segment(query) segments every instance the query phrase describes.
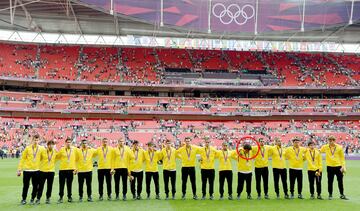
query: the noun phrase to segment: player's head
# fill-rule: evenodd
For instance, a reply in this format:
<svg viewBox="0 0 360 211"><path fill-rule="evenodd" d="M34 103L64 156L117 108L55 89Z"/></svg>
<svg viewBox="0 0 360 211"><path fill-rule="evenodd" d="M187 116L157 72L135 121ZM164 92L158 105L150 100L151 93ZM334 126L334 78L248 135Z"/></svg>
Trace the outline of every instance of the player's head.
<svg viewBox="0 0 360 211"><path fill-rule="evenodd" d="M190 146L191 142L191 138L190 137L186 137L185 140L185 144L188 148Z"/></svg>
<svg viewBox="0 0 360 211"><path fill-rule="evenodd" d="M107 138L103 138L102 140L102 144L104 147L107 146L108 142L108 139Z"/></svg>
<svg viewBox="0 0 360 211"><path fill-rule="evenodd" d="M245 143L243 147L244 151L247 153L252 149L251 145L249 143Z"/></svg>
<svg viewBox="0 0 360 211"><path fill-rule="evenodd" d="M336 140L334 136L329 136L328 138L328 142L330 146L334 146L336 142Z"/></svg>
<svg viewBox="0 0 360 211"><path fill-rule="evenodd" d="M207 136L204 138L205 146L208 147L209 147L211 142L210 138Z"/></svg>
<svg viewBox="0 0 360 211"><path fill-rule="evenodd" d="M166 147L169 148L171 147L171 140L167 139L166 138L165 143Z"/></svg>
<svg viewBox="0 0 360 211"><path fill-rule="evenodd" d="M119 138L118 141L118 145L122 147L123 145L124 147L125 142L123 138Z"/></svg>
<svg viewBox="0 0 360 211"><path fill-rule="evenodd" d="M139 142L136 140L134 140L133 143L133 147L136 151L137 150L139 146Z"/></svg>
<svg viewBox="0 0 360 211"><path fill-rule="evenodd" d="M313 149L314 149L315 145L315 143L313 141L309 141L307 145L308 145L308 148Z"/></svg>
<svg viewBox="0 0 360 211"><path fill-rule="evenodd" d="M296 137L292 139L293 146L295 147L299 147L300 142L300 138Z"/></svg>
<svg viewBox="0 0 360 211"><path fill-rule="evenodd" d="M81 140L81 147L85 149L87 147L88 141L86 139L82 139L84 140Z"/></svg>
<svg viewBox="0 0 360 211"><path fill-rule="evenodd" d="M65 146L68 148L70 148L72 140L70 137L67 137L65 141Z"/></svg>
<svg viewBox="0 0 360 211"><path fill-rule="evenodd" d="M52 150L55 144L56 143L52 140L49 141L45 144L47 144L47 148L51 150Z"/></svg>
<svg viewBox="0 0 360 211"><path fill-rule="evenodd" d="M258 141L260 145L260 146L264 146L264 139L263 138L259 138Z"/></svg>
<svg viewBox="0 0 360 211"><path fill-rule="evenodd" d="M40 137L39 134L35 134L32 138L32 144L36 146L39 142L40 141Z"/></svg>
<svg viewBox="0 0 360 211"><path fill-rule="evenodd" d="M222 148L223 150L227 150L228 146L228 143L224 141L222 144Z"/></svg>
<svg viewBox="0 0 360 211"><path fill-rule="evenodd" d="M273 140L275 140L275 145L281 147L282 143L280 139L280 138L277 137Z"/></svg>
<svg viewBox="0 0 360 211"><path fill-rule="evenodd" d="M150 141L150 142L147 143L148 148L151 152L154 148L154 143Z"/></svg>

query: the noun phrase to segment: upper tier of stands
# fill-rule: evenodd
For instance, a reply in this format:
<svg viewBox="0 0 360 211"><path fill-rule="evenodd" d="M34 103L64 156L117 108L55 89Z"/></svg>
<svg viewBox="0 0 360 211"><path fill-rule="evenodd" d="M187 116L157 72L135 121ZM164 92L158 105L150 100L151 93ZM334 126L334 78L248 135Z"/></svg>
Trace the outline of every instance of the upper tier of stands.
<svg viewBox="0 0 360 211"><path fill-rule="evenodd" d="M241 51L199 50L177 49L131 48L99 47L65 46L53 46L10 44L1 43L0 48L0 75L23 78L58 79L83 81L126 82L154 84L164 83L164 71L169 68L184 69L195 72L213 71L220 75L219 71L234 72L268 73L279 79L278 85L283 86L360 86L360 59L359 55L312 53L257 52Z"/></svg>

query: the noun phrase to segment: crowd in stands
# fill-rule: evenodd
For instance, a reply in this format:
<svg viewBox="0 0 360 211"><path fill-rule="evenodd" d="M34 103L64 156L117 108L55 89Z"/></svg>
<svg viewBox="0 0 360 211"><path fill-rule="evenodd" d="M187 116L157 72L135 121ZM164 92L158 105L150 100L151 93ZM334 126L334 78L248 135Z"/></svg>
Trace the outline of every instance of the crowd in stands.
<svg viewBox="0 0 360 211"><path fill-rule="evenodd" d="M235 145L235 141L246 135L250 135L256 138L265 138L269 144L275 137L279 137L286 145L293 137L301 137L304 142L311 140L320 145L324 144L327 136L332 135L336 137L338 143L342 144L345 148L347 153L358 153L360 149L360 121L316 121L312 120L304 121L297 121L293 120L287 121L204 121L149 120L122 120L82 119L64 119L14 118L2 117L0 120L0 148L4 151L11 153L7 156L16 156L16 152L22 149L27 144L29 134L37 133L44 137L44 141L52 139L56 141L58 147L62 146L65 138L70 137L77 143L84 138L88 139L94 147L101 144L101 139L105 137L114 142L121 137L125 139L128 143L137 140L144 144L150 141L160 144L167 138L178 143L186 137L192 137L195 144L202 144L204 137L210 137L216 147L220 147L222 142L226 141Z"/></svg>
<svg viewBox="0 0 360 211"><path fill-rule="evenodd" d="M101 96L79 95L53 94L24 93L20 92L12 92L0 91L0 108L47 109L74 110L112 111L119 113L125 113L131 111L158 111L181 112L206 112L217 113L252 112L262 113L279 112L290 114L296 112L324 112L331 113L360 112L360 99L355 98L337 99L320 99L306 98L302 99L292 98L261 99L241 98L203 98L181 97L164 97L160 98L156 97L117 96Z"/></svg>
<svg viewBox="0 0 360 211"><path fill-rule="evenodd" d="M0 76L27 78L84 81L119 82L126 82L146 84L157 84L164 83L164 72L166 68L185 68L195 72L207 70L223 70L231 72L252 71L261 71L265 70L279 79L278 85L283 86L360 86L360 57L354 54L322 53L300 53L266 52L233 51L173 49L135 48L114 48L71 46L52 46L9 44L2 43L0 47Z"/></svg>
<svg viewBox="0 0 360 211"><path fill-rule="evenodd" d="M360 86L360 57L355 55L328 53L294 53L272 52L227 51L176 49L131 48L27 45L1 43L0 48L0 76L36 79L46 79L76 81L122 82L149 84L162 84L165 68L186 69L194 72L201 71L224 71L234 72L248 70L255 72L265 70L277 78L280 86ZM0 157L16 157L27 143L29 134L38 133L46 139L54 139L59 147L67 137L72 137L75 143L85 137L95 146L99 145L102 137L113 141L123 136L128 143L135 140L145 143L151 140L159 145L166 139L171 139L177 143L188 136L193 138L196 144L200 144L206 135L212 139L215 146L220 146L224 140L231 143L245 135L265 138L268 142L278 136L286 143L297 135L305 141L312 140L321 145L329 134L335 136L338 142L343 145L348 153L359 153L360 145L360 121L322 121L318 120L298 121L225 121L219 122L209 121L143 120L68 119L18 118L0 117ZM94 111L108 111L125 114L131 111L150 111L228 113L240 112L259 113L279 112L287 114L298 112L323 112L341 114L347 112L360 112L360 99L353 97L333 99L299 98L289 96L285 98L263 98L259 99L237 98L149 97L123 96L102 96L29 93L0 91L0 109L45 109Z"/></svg>

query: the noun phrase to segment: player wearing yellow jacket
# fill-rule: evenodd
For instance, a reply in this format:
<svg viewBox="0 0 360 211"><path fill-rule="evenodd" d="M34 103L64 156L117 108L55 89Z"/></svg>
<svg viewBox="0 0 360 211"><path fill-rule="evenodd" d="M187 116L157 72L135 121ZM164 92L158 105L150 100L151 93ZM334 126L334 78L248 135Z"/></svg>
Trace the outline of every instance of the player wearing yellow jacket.
<svg viewBox="0 0 360 211"><path fill-rule="evenodd" d="M176 187L176 160L177 156L176 149L172 147L171 146L171 142L168 138L165 142L165 147L162 149L161 154L161 159L163 163L163 171L164 187L165 191L166 199L169 199L169 180L170 178L172 188L171 193L172 191L172 199L175 199Z"/></svg>
<svg viewBox="0 0 360 211"><path fill-rule="evenodd" d="M199 154L199 147L196 146L191 144L191 138L186 136L184 146L180 147L177 151L178 155L182 162L182 167L181 171L182 177L182 199L185 199L186 193L187 178L190 177L191 187L192 185L193 199L195 200L199 199L198 198L196 194L196 175L195 171L196 159L196 155Z"/></svg>
<svg viewBox="0 0 360 211"><path fill-rule="evenodd" d="M254 162L255 170L256 188L258 196L258 199L261 199L261 179L263 180L264 190L264 197L265 199L269 199L268 192L268 184L269 172L268 168L269 164L268 163L270 146L264 145L264 141L261 137L259 140L260 148L260 150L258 146L252 148L253 153L259 152L258 156L256 157Z"/></svg>
<svg viewBox="0 0 360 211"><path fill-rule="evenodd" d="M298 192L298 197L299 199L303 199L302 193L302 189L303 173L302 174L303 165L305 158L305 153L306 149L304 147L300 147L300 139L296 137L292 139L293 146L291 146L286 149L285 156L289 163L289 169L290 189L290 194L291 194L290 198L293 199L294 197L294 190L295 182L297 182Z"/></svg>
<svg viewBox="0 0 360 211"><path fill-rule="evenodd" d="M134 162L132 162L130 166L131 176L131 180L130 184L131 190L133 197L133 199L141 200L142 185L143 181L143 177L144 173L143 172L144 154L144 150L140 148L139 143L136 139L133 143L132 151L134 155ZM136 183L137 185L136 190L135 187Z"/></svg>
<svg viewBox="0 0 360 211"><path fill-rule="evenodd" d="M92 202L92 179L93 163L93 159L96 155L96 150L88 147L88 142L86 139L82 139L84 140L81 140L81 146L79 150L77 150L77 155L78 159L77 163L78 169L79 199L81 203L83 199L83 189L84 183L86 180L87 194L87 200L88 202Z"/></svg>
<svg viewBox="0 0 360 211"><path fill-rule="evenodd" d="M325 153L326 157L327 174L328 180L328 187L329 197L330 201L332 198L333 188L333 183L334 177L336 174L340 194L340 198L344 200L348 200L348 199L344 194L343 179L343 175L346 171L345 160L344 152L342 146L341 146L337 144L336 143L335 137L331 136L328 139L328 144L325 145L321 147L321 153Z"/></svg>
<svg viewBox="0 0 360 211"><path fill-rule="evenodd" d="M159 180L158 165L158 161L161 160L161 151L157 151L156 152L155 147L153 142L148 142L147 145L148 149L144 152L145 170L146 190L147 195L147 199L150 199L150 187L151 179L153 179L155 187L156 199L160 199L159 192Z"/></svg>
<svg viewBox="0 0 360 211"><path fill-rule="evenodd" d="M57 152L54 148L55 141L51 140L47 142L47 148L45 148L41 151L40 156L41 162L40 167L40 171L39 176L40 180L38 188L37 199L37 204L39 204L41 199L45 183L46 181L47 183L46 200L46 204L49 204L51 196L53 184L55 173L55 167Z"/></svg>
<svg viewBox="0 0 360 211"><path fill-rule="evenodd" d="M280 198L279 189L279 180L281 176L281 178L282 184L285 197L285 199L289 199L288 193L287 182L286 159L285 161L285 150L282 146L282 142L279 138L275 138L275 146L270 147L269 150L269 155L272 159L273 174L275 191L278 200Z"/></svg>
<svg viewBox="0 0 360 211"><path fill-rule="evenodd" d="M238 178L237 195L237 199L240 200L240 197L243 190L244 184L246 181L246 185L247 199L252 199L251 194L252 173L252 164L253 164L252 160L247 160L253 156L252 148L251 145L250 145L246 143L243 147L244 148L239 148L240 157L235 150L232 155L232 158L237 161L238 173ZM243 159L246 158L248 159Z"/></svg>
<svg viewBox="0 0 360 211"><path fill-rule="evenodd" d="M39 135L34 135L31 141L31 145L27 146L22 153L22 154L18 167L17 175L20 176L23 172L23 180L22 199L21 204L25 205L26 203L27 194L29 187L30 183L30 179L31 181L33 189L32 190L31 199L30 203L34 205L34 200L36 196L39 182L39 177L40 163L41 161L40 156L41 152L43 149L43 147L38 145L39 139L40 139Z"/></svg>
<svg viewBox="0 0 360 211"><path fill-rule="evenodd" d="M72 184L74 175L77 174L77 169L76 165L77 159L77 151L78 149L70 145L72 141L70 137L65 140L65 146L60 149L58 154L57 155L57 159L61 160L60 161L59 174L59 193L60 199L59 197L58 203L62 203L63 199L65 183L66 181L68 202L72 202Z"/></svg>
<svg viewBox="0 0 360 211"><path fill-rule="evenodd" d="M233 152L228 149L228 145L227 142L223 142L222 145L222 149L217 151L216 153L216 157L219 161L219 184L220 200L224 199L223 198L225 178L226 179L228 187L228 199L230 200L234 199L232 197L232 188L233 174L232 170L231 159L230 159Z"/></svg>
<svg viewBox="0 0 360 211"><path fill-rule="evenodd" d="M130 165L134 160L134 155L130 148L129 147L125 145L125 143L124 139L120 138L119 140L118 138L118 143L117 147L114 147L113 152L111 173L114 174L116 200L119 200L120 184L120 178L122 181L122 186L123 190L122 192L124 201L126 200L127 188L127 178L131 175L130 172Z"/></svg>
<svg viewBox="0 0 360 211"><path fill-rule="evenodd" d="M206 186L207 180L209 183L209 194L210 198L208 199L212 200L214 199L213 192L214 194L214 189L215 169L214 165L216 154L216 149L210 145L211 139L210 141L209 137L205 137L204 142L205 140L205 146L200 148L199 147L200 161L201 174L202 188L202 200L205 200L206 196Z"/></svg>
<svg viewBox="0 0 360 211"><path fill-rule="evenodd" d="M111 146L108 146L108 139L103 137L102 142L102 146L98 147L96 151L96 155L98 156L98 172L99 200L102 201L103 199L103 191L104 179L106 180L108 201L109 200L111 200L111 165L113 152L111 151L113 150Z"/></svg>
<svg viewBox="0 0 360 211"><path fill-rule="evenodd" d="M309 197L314 200L314 181L316 182L317 198L321 200L322 199L321 194L321 189L322 169L322 159L320 151L316 149L315 150L315 146L314 142L310 141L309 143L308 141L308 148L306 152L305 153L305 157L307 161L308 165L308 176L310 191L311 196Z"/></svg>

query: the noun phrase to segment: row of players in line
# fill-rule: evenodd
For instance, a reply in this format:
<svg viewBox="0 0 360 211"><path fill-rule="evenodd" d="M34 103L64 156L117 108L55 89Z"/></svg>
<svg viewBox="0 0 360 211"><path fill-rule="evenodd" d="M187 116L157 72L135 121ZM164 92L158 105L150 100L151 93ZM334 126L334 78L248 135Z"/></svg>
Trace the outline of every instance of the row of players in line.
<svg viewBox="0 0 360 211"><path fill-rule="evenodd" d="M247 198L251 200L251 186L253 166L255 167L256 188L259 200L261 197L261 180L263 180L264 198L268 199L269 158L272 158L274 185L276 196L280 199L279 180L281 178L285 199L294 198L295 183L297 180L298 198L303 200L302 191L303 169L304 161L308 161L308 176L310 187L310 198L314 200L314 184L316 183L317 198L321 199L322 160L321 153L325 153L327 171L329 199L332 199L334 175L337 177L338 185L341 199L349 199L344 195L343 180L343 175L346 171L343 147L335 143L335 138L330 136L327 143L317 150L313 142L309 141L306 148L300 146L300 138L292 139L293 146L284 148L280 139L275 139L273 146L264 145L264 141L259 139L260 147L246 144L237 151L229 149L227 143L223 142L221 150L217 150L210 145L210 139L206 138L204 147L199 147L191 144L191 138L186 138L180 148L175 149L170 140L166 140L160 150L156 150L154 143L148 142L146 151L141 148L138 141L134 141L131 148L125 145L124 139L119 139L116 147L109 146L106 137L102 141L102 145L96 149L88 147L87 140L82 140L79 148L72 146L70 138L66 139L65 146L58 151L54 149L54 141L47 142L46 147L38 145L40 139L39 135L33 135L31 144L23 151L18 167L17 176L23 176L22 204L26 204L27 193L31 182L33 187L30 204L39 204L46 180L47 182L46 203L50 203L52 188L54 179L56 162L60 160L59 173L59 203L63 203L64 189L66 182L68 202L72 202L72 184L74 175L78 174L79 190L79 201L83 201L83 186L85 181L87 188L87 201L92 202L92 181L93 159L98 156L98 170L99 200L103 200L103 191L104 179L106 182L108 199L111 200L111 178L114 174L116 200L119 200L120 184L121 178L123 199L126 200L128 177L129 179L133 199L141 199L144 170L145 172L147 198L150 198L150 184L152 179L155 185L156 199L160 199L159 184L158 164L163 163L163 174L166 199L170 199L169 180L171 184L171 198L175 199L176 187L176 158L181 160L182 199L185 199L187 180L190 178L194 200L198 198L196 192L196 175L195 171L196 161L199 160L201 170L202 190L202 199L206 199L206 187L209 183L209 197L213 200L215 171L215 158L219 161L220 200L224 198L224 184L226 179L228 186L228 200L232 199L232 186L233 176L232 159L237 162L238 177L237 192L237 199L239 199L246 181L246 188ZM290 196L288 196L286 159L289 163ZM258 156L253 160L246 159L252 157L259 151Z"/></svg>

